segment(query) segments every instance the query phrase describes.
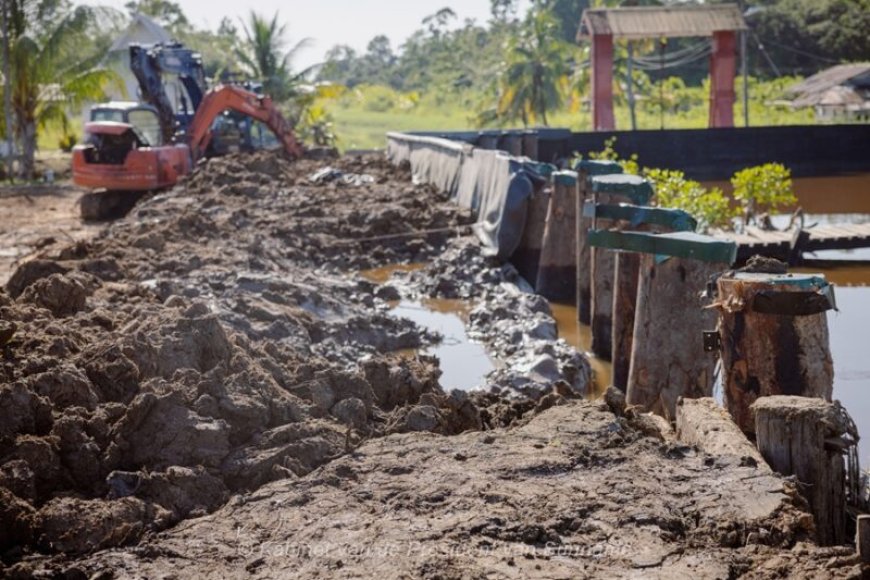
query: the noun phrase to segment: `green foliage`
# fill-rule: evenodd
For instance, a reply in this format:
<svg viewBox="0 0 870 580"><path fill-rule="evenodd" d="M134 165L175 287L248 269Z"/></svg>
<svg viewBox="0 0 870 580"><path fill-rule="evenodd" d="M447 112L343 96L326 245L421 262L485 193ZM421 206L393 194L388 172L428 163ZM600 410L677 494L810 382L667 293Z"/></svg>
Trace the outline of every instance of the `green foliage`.
<svg viewBox="0 0 870 580"><path fill-rule="evenodd" d="M634 175L640 175L641 171L639 166L637 154L633 154L627 159L621 158L614 148L617 138L611 137L605 141L605 147L600 151L588 153L589 158L595 160L604 160L615 161L621 166L624 173ZM578 158L582 158L582 155L578 155Z"/></svg>
<svg viewBox="0 0 870 580"><path fill-rule="evenodd" d="M73 147L78 143L78 139L74 133L70 132L68 133L64 133L58 141L58 147L61 151L68 152L72 151Z"/></svg>
<svg viewBox="0 0 870 580"><path fill-rule="evenodd" d="M329 147L334 147L337 141L337 137L334 128L334 120L332 116L322 104L314 104L304 109L297 128L300 138L307 143L318 146Z"/></svg>
<svg viewBox="0 0 870 580"><path fill-rule="evenodd" d="M98 52L92 37L103 21L103 11L85 6L71 8L65 3L35 0L10 0L15 4L13 14L17 15L10 41L11 96L16 138L19 143L22 156L20 171L24 178L31 179L34 173L34 161L38 132L53 124L60 125L68 134L69 122L68 111L80 109L84 103L101 100L105 95L104 90L111 84L121 87L121 81L114 72L96 66L104 54ZM47 3L54 9L49 16L44 9Z"/></svg>
<svg viewBox="0 0 870 580"><path fill-rule="evenodd" d="M761 213L769 213L798 203L793 191L790 170L778 163L768 163L763 165L744 169L735 173L731 180L734 198L740 203L746 215L751 218Z"/></svg>
<svg viewBox="0 0 870 580"><path fill-rule="evenodd" d="M560 24L549 11L536 8L530 11L521 28L520 33L509 40L506 57L502 67L503 71L499 83L499 94L496 107L497 119L521 120L524 126L538 121L548 125L547 113L559 108L563 102L570 72L568 45L560 39Z"/></svg>
<svg viewBox="0 0 870 580"><path fill-rule="evenodd" d="M292 70L292 61L299 51L310 43L310 39L303 39L287 50L287 26L279 23L279 16L277 11L270 20L251 10L247 23L242 22L245 40L235 53L246 72L263 83L264 91L278 102L282 102L298 94L301 82L308 70L297 73Z"/></svg>
<svg viewBox="0 0 870 580"><path fill-rule="evenodd" d="M749 22L759 42L763 43L765 51L776 66L775 71L760 50L751 50L751 69L769 77L783 74L808 75L834 64L845 61L865 61L870 59L870 37L867 33L870 28L870 0L785 0L765 1L757 0L750 3L760 7L749 18Z"/></svg>
<svg viewBox="0 0 870 580"><path fill-rule="evenodd" d="M706 189L697 181L686 179L683 172L673 170L644 168L643 175L652 182L655 192L655 204L662 207L681 209L693 216L698 222L698 230L704 231L710 228L732 229L733 225L733 219L737 214L736 210L732 207L729 198L718 188Z"/></svg>

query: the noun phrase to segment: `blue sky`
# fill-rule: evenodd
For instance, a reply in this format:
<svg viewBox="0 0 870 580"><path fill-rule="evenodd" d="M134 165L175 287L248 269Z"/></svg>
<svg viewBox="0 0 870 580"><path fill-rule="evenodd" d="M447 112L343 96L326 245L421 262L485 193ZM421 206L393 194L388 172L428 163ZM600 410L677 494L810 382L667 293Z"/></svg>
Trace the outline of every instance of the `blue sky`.
<svg viewBox="0 0 870 580"><path fill-rule="evenodd" d="M490 0L299 0L257 0L253 2L241 2L237 0L180 0L180 4L190 20L198 27L216 28L222 18L228 16L236 21L247 14L251 8L262 14L270 15L278 11L281 20L288 24L290 41L309 37L314 39L312 46L299 56L297 66L305 66L320 61L327 50L336 44L346 44L363 51L370 38L383 33L392 39L394 48L420 26L422 19L444 7L451 7L459 17L458 22L470 17L482 22L489 18ZM126 0L73 0L77 3L106 5L123 10ZM523 0L523 7L529 3Z"/></svg>

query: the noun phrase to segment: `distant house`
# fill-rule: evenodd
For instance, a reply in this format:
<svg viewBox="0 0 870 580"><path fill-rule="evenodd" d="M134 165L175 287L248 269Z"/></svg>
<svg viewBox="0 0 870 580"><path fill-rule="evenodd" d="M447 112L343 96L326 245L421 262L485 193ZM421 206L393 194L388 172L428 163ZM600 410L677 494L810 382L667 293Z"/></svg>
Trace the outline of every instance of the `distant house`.
<svg viewBox="0 0 870 580"><path fill-rule="evenodd" d="M113 70L123 79L126 94L114 88L108 91L110 99L115 101L132 100L138 100L138 84L130 68L129 53L128 49L131 44L141 44L145 45L170 42L172 38L171 34L149 17L142 14L136 14L127 28L112 44L104 61L104 66Z"/></svg>
<svg viewBox="0 0 870 580"><path fill-rule="evenodd" d="M870 63L854 63L835 66L820 72L789 88L786 96L792 108L814 108L817 119L824 122L844 121L853 122L870 121Z"/></svg>

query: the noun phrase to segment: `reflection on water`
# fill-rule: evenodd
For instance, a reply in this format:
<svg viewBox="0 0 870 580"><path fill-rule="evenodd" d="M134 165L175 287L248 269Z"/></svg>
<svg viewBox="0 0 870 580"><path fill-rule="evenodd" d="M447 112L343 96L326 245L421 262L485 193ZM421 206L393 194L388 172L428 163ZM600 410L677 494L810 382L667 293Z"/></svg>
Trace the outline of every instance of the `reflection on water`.
<svg viewBox="0 0 870 580"><path fill-rule="evenodd" d="M484 377L496 367L481 344L473 341L467 336L465 324L472 306L468 301L436 299L427 299L421 302L401 301L392 309L391 314L411 320L420 326L443 335L443 339L440 343L424 349L420 352L438 357L442 374L439 381L444 390L458 389L467 390L484 385Z"/></svg>
<svg viewBox="0 0 870 580"><path fill-rule="evenodd" d="M600 398L612 381L612 364L595 356L590 350L591 346L591 330L589 326L581 324L577 319L577 307L572 304L559 304L551 303L552 314L556 321L559 336L579 351L586 353L593 371L593 388L589 398Z"/></svg>
<svg viewBox="0 0 870 580"><path fill-rule="evenodd" d="M834 398L840 400L854 420L862 437L859 446L860 460L863 467L870 466L870 356L868 356L868 333L870 333L870 289L867 285L870 281L870 277L865 277L861 287L839 287L835 290L839 312L828 312L831 351L834 363ZM836 271L826 271L831 279L835 279Z"/></svg>

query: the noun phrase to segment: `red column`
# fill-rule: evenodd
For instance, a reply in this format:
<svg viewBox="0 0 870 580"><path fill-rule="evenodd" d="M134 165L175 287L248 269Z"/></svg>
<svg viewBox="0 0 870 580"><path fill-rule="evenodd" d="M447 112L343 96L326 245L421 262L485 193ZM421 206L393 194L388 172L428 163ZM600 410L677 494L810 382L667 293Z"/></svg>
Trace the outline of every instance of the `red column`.
<svg viewBox="0 0 870 580"><path fill-rule="evenodd" d="M734 82L736 71L736 33L732 31L718 31L713 33L713 48L710 71L711 85L709 127L734 127L733 110L735 99Z"/></svg>
<svg viewBox="0 0 870 580"><path fill-rule="evenodd" d="M613 35L592 35L592 73L591 77L593 129L597 131L615 130L615 124L613 110Z"/></svg>

